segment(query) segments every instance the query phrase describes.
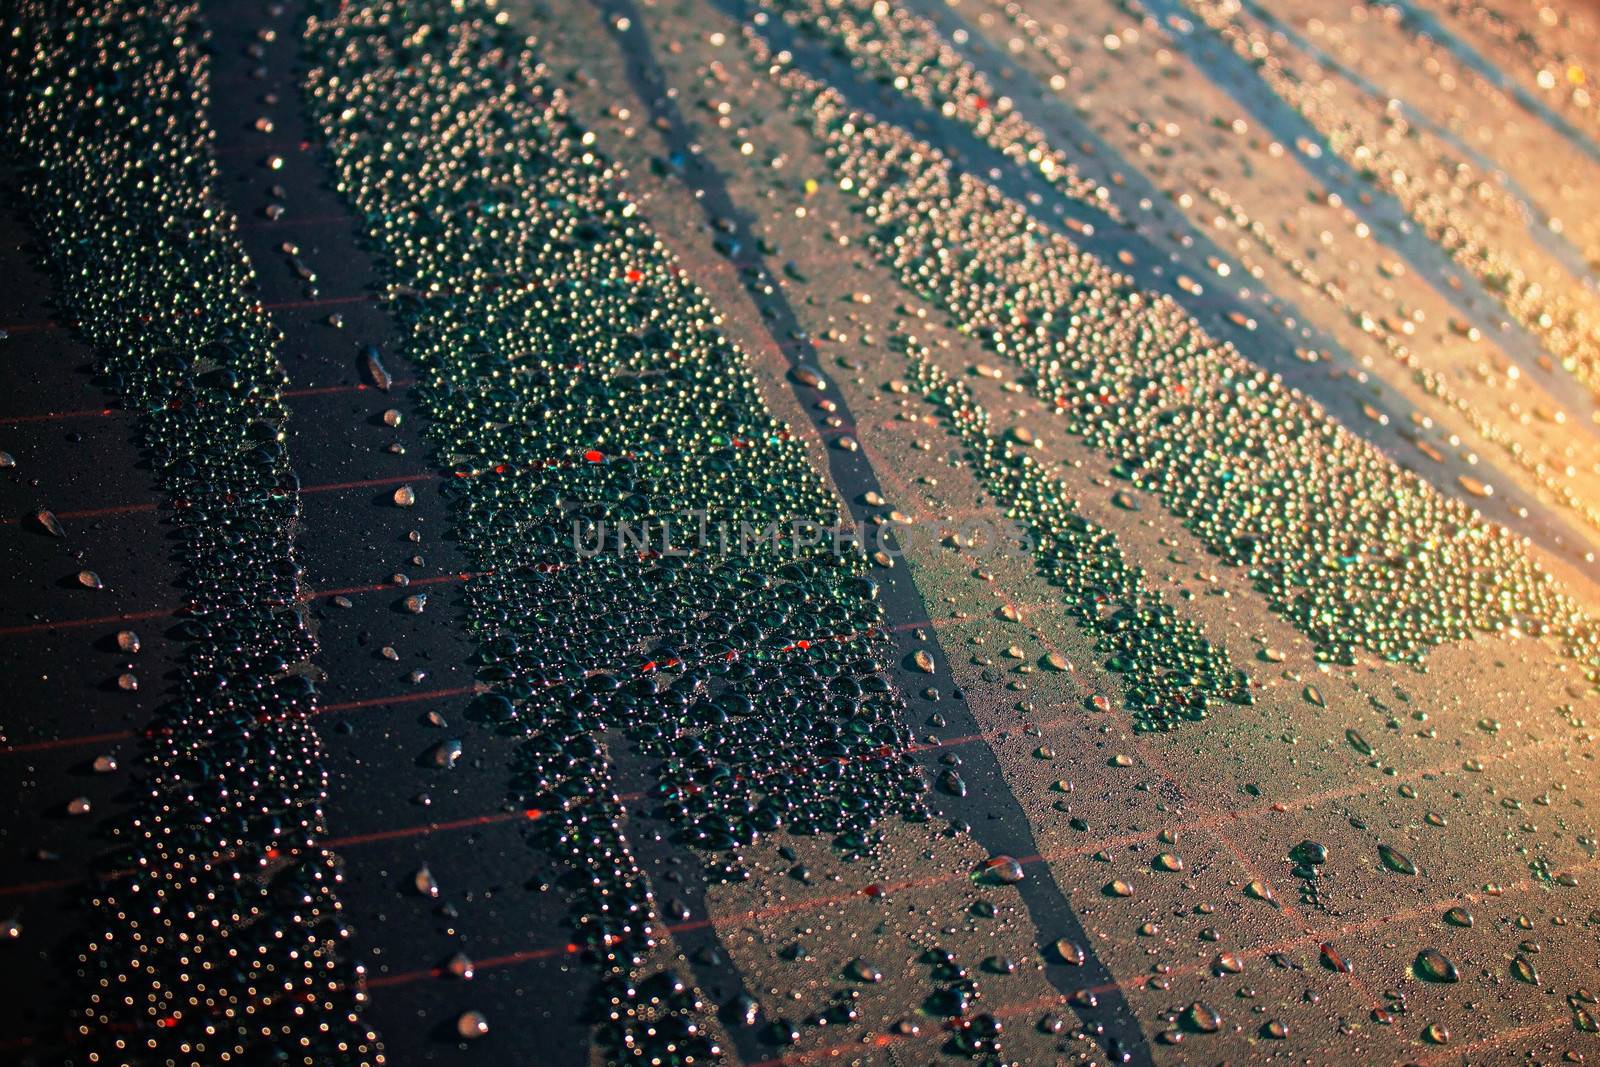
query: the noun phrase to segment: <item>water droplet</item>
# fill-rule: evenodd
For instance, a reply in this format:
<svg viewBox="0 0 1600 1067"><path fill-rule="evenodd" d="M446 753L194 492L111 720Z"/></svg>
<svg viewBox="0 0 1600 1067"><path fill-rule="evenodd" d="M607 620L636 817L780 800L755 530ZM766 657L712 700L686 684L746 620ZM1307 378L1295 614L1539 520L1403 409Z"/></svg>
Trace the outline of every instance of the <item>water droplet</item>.
<svg viewBox="0 0 1600 1067"><path fill-rule="evenodd" d="M393 384L393 377L383 364L379 350L374 346L368 345L363 348L363 356L365 367L373 385L381 391L386 393L390 391Z"/></svg>
<svg viewBox="0 0 1600 1067"><path fill-rule="evenodd" d="M1067 938L1058 938L1051 946L1056 961L1075 966L1080 966L1086 961L1086 954L1083 948L1075 942Z"/></svg>
<svg viewBox="0 0 1600 1067"><path fill-rule="evenodd" d="M883 978L883 974L877 967L858 957L848 964L845 971L847 977L860 982L875 984L881 982Z"/></svg>
<svg viewBox="0 0 1600 1067"><path fill-rule="evenodd" d="M977 873L981 879L1002 884L1016 884L1024 879L1024 869L1019 861L1008 855L1001 854L994 856L980 864Z"/></svg>
<svg viewBox="0 0 1600 1067"><path fill-rule="evenodd" d="M805 364L800 364L795 367L792 373L794 380L802 385L820 390L827 388L827 380L820 370L813 366Z"/></svg>
<svg viewBox="0 0 1600 1067"><path fill-rule="evenodd" d="M442 769L453 769L456 765L463 753L463 745L459 739L450 739L440 742L429 750L428 760L432 766Z"/></svg>
<svg viewBox="0 0 1600 1067"><path fill-rule="evenodd" d="M1290 851L1290 858L1301 865L1318 866L1326 863L1328 858L1328 851L1325 845L1311 840L1303 840Z"/></svg>
<svg viewBox="0 0 1600 1067"><path fill-rule="evenodd" d="M1418 876L1418 869L1410 858L1387 844L1380 843L1378 849L1383 865L1393 872L1409 876Z"/></svg>
<svg viewBox="0 0 1600 1067"><path fill-rule="evenodd" d="M1196 1032L1205 1033L1216 1033L1221 1029L1222 1019L1219 1013L1210 1005L1202 1001L1197 1001L1190 1004L1183 1014L1183 1021L1186 1027Z"/></svg>
<svg viewBox="0 0 1600 1067"><path fill-rule="evenodd" d="M1320 958L1322 962L1328 969L1341 973L1351 973L1351 967L1332 945L1328 943L1321 943L1319 947Z"/></svg>
<svg viewBox="0 0 1600 1067"><path fill-rule="evenodd" d="M1428 981L1444 983L1453 983L1459 981L1459 973L1454 963L1439 951L1432 948L1421 950L1416 958L1413 969L1418 976Z"/></svg>

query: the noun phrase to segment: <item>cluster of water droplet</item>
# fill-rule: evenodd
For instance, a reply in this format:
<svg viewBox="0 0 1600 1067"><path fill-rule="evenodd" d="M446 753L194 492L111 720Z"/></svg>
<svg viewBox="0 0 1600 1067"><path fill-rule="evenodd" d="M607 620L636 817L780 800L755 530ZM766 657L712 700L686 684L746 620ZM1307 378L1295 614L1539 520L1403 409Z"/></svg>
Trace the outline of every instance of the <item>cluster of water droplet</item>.
<svg viewBox="0 0 1600 1067"><path fill-rule="evenodd" d="M1547 351L1592 388L1600 385L1600 303L1582 287L1544 284L1533 264L1532 248L1518 255L1486 230L1479 219L1492 206L1521 227L1521 210L1500 187L1429 134L1395 115L1388 101L1273 46L1271 35L1247 19L1239 0L1184 0L1187 6L1254 66L1266 84L1317 129L1336 153L1380 189L1396 199L1427 236L1492 292L1519 323L1539 337ZM1419 154L1412 162L1398 148L1415 144Z"/></svg>
<svg viewBox="0 0 1600 1067"><path fill-rule="evenodd" d="M668 971L637 981L661 932L651 889L630 848L609 747L636 746L656 764L648 796L688 843L716 853L716 874L743 878L737 850L770 830L831 834L846 852L869 848L877 821L890 812L921 813L921 782L902 753L911 740L884 672L890 648L861 553L758 537L739 545L738 529L836 521L838 506L761 400L741 353L718 331L718 316L616 186L617 175L574 121L536 56L484 4L380 4L350 7L341 17L312 24L308 98L330 144L341 188L359 211L390 276L439 458L455 475L447 488L457 537L483 575L469 585L469 624L479 641L478 678L494 688L473 705L477 717L527 735L512 784L518 802L537 814L532 833L582 876L573 919L580 939L604 968L605 1040L629 1060L701 1060L717 1050L696 1018L697 995ZM647 545L629 541L622 524L653 531Z"/></svg>
<svg viewBox="0 0 1600 1067"><path fill-rule="evenodd" d="M762 7L779 15L788 26L844 52L858 70L924 108L967 128L973 135L1018 166L1032 170L1063 195L1096 208L1109 219L1120 220L1120 214L1107 189L1083 177L1067 157L1002 94L982 71L963 59L930 21L910 13L904 6L875 0L763 0Z"/></svg>
<svg viewBox="0 0 1600 1067"><path fill-rule="evenodd" d="M1251 699L1244 675L1231 669L1225 650L1213 647L1191 620L1179 618L1173 608L1145 584L1144 573L1126 561L1114 535L1079 515L1064 485L1033 457L990 431L988 413L965 385L929 361L910 339L914 378L927 397L939 406L949 429L966 444L977 475L1002 507L1030 531L1039 568L1061 591L1071 615L1097 640L1096 650L1107 657L1106 666L1123 677L1126 701L1141 729L1168 729L1185 719L1205 718L1209 704L1224 698L1244 702Z"/></svg>
<svg viewBox="0 0 1600 1067"><path fill-rule="evenodd" d="M135 812L113 829L116 845L92 894L92 940L80 958L85 1000L73 1029L88 1062L216 1063L272 1060L316 1065L383 1062L375 1035L359 1022L359 969L339 952L347 934L336 893L340 875L334 856L318 847L327 780L311 723L316 694L304 670L315 645L299 614L300 574L291 536L299 515L298 487L284 452L276 335L251 293L253 276L215 192L203 35L192 4L109 1L76 5L22 4L4 43L12 146L26 165L26 202L59 280L62 311L98 353L108 386L137 417L138 437L171 514L172 549L185 592L178 628L184 658L173 696L147 728Z"/></svg>
<svg viewBox="0 0 1600 1067"><path fill-rule="evenodd" d="M1431 647L1481 631L1557 632L1587 665L1594 657L1592 630L1574 603L1507 532L1486 524L1337 425L1310 400L1248 363L1231 346L1214 340L1172 300L1143 292L993 187L957 171L941 153L900 130L849 108L837 91L789 67L753 32L750 42L823 142L842 189L858 203L874 247L909 289L947 311L957 329L1022 366L1025 383L1066 421L1069 431L1109 454L1115 474L1159 497L1221 560L1245 568L1271 606L1312 638L1320 658L1349 665L1361 649L1390 660L1417 660Z"/></svg>

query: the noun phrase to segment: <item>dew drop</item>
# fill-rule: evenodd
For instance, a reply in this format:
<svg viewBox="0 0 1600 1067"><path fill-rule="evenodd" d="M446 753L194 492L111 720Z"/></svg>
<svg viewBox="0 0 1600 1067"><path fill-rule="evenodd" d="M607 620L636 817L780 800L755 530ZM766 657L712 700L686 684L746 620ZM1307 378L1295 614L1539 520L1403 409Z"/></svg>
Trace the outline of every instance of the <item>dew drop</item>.
<svg viewBox="0 0 1600 1067"><path fill-rule="evenodd" d="M1432 948L1421 950L1416 958L1413 969L1417 976L1431 982L1452 983L1459 981L1459 973L1454 963L1440 951Z"/></svg>
<svg viewBox="0 0 1600 1067"><path fill-rule="evenodd" d="M1183 1014L1183 1022L1187 1028L1200 1033L1217 1033L1222 1027L1222 1018L1215 1008L1202 1001L1197 1001L1190 1004Z"/></svg>
<svg viewBox="0 0 1600 1067"><path fill-rule="evenodd" d="M393 383L393 378L382 362L381 355L376 346L368 345L363 348L364 365L373 385L381 391L386 393L391 390Z"/></svg>
<svg viewBox="0 0 1600 1067"><path fill-rule="evenodd" d="M1418 876L1418 869L1409 857L1388 845L1379 843L1378 849L1383 865L1393 872L1409 876Z"/></svg>
<svg viewBox="0 0 1600 1067"><path fill-rule="evenodd" d="M1080 967L1086 960L1086 954L1083 948L1075 942L1067 938L1059 938L1050 946L1057 962Z"/></svg>
<svg viewBox="0 0 1600 1067"><path fill-rule="evenodd" d="M863 983L875 984L883 981L883 974L876 966L858 957L852 960L847 966L845 972L847 977Z"/></svg>
<svg viewBox="0 0 1600 1067"><path fill-rule="evenodd" d="M1024 870L1020 862L1009 855L998 854L980 864L976 872L981 879L1002 884L1015 884L1024 880Z"/></svg>

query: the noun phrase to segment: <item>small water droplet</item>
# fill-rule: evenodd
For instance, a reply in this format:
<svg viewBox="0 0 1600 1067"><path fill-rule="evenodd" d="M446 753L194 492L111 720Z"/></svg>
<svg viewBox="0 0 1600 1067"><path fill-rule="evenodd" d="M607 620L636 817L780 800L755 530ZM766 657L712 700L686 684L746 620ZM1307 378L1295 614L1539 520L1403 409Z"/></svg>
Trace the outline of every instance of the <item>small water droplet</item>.
<svg viewBox="0 0 1600 1067"><path fill-rule="evenodd" d="M861 982L875 984L881 982L883 978L882 972L874 965L858 957L848 964L845 971L847 977Z"/></svg>
<svg viewBox="0 0 1600 1067"><path fill-rule="evenodd" d="M1075 942L1067 938L1058 938L1051 946L1055 959L1059 962L1075 966L1080 966L1086 961L1086 954L1083 948Z"/></svg>
<svg viewBox="0 0 1600 1067"><path fill-rule="evenodd" d="M1437 949L1427 948L1418 953L1414 965L1414 972L1420 977L1428 981L1444 983L1453 983L1459 981L1459 973L1454 963Z"/></svg>
<svg viewBox="0 0 1600 1067"><path fill-rule="evenodd" d="M1009 855L1000 854L994 856L980 864L977 873L981 879L1006 884L1016 884L1024 879L1024 871L1020 862Z"/></svg>
<svg viewBox="0 0 1600 1067"><path fill-rule="evenodd" d="M428 760L434 767L442 769L454 769L463 752L463 745L459 739L449 739L438 743L430 750Z"/></svg>
<svg viewBox="0 0 1600 1067"><path fill-rule="evenodd" d="M1222 1027L1222 1018L1215 1008L1202 1001L1195 1001L1183 1012L1183 1021L1186 1027L1196 1032L1205 1033L1217 1033Z"/></svg>
<svg viewBox="0 0 1600 1067"><path fill-rule="evenodd" d="M1385 867L1397 873L1409 876L1418 876L1418 869L1410 858L1387 844L1379 844L1378 848L1381 859Z"/></svg>
<svg viewBox="0 0 1600 1067"><path fill-rule="evenodd" d="M381 355L376 346L368 345L363 348L364 364L373 385L383 392L389 392L393 383L393 378L382 362Z"/></svg>

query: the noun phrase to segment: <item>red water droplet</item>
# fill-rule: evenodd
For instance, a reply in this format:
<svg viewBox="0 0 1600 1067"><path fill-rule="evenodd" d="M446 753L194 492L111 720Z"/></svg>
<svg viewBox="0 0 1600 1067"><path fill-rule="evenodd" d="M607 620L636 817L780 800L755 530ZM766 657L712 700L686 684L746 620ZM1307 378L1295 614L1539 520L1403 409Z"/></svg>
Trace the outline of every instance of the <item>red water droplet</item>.
<svg viewBox="0 0 1600 1067"><path fill-rule="evenodd" d="M1325 964L1332 969L1340 973L1351 973L1351 967L1329 943L1321 943L1319 947L1322 958Z"/></svg>

